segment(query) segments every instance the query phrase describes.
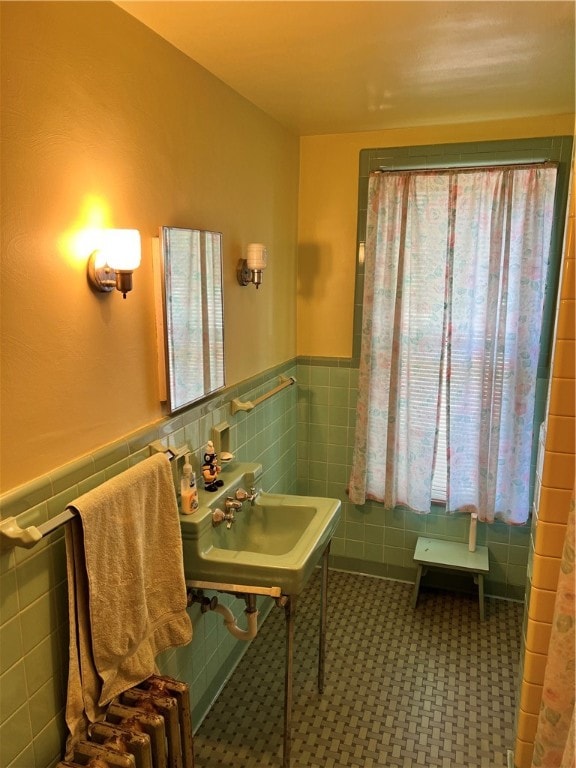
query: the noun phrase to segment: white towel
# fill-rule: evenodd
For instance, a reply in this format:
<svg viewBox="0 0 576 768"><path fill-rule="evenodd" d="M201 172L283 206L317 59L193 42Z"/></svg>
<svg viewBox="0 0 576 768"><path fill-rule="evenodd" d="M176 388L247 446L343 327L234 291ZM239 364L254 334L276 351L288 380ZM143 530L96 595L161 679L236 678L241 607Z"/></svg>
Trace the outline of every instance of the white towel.
<svg viewBox="0 0 576 768"><path fill-rule="evenodd" d="M170 465L164 454L156 454L80 497L68 506L79 513L66 527L70 630L70 663L66 717L70 734L66 753L77 739L85 736L88 723L102 718L105 706L116 696L144 680L156 671L155 656L166 648L184 645L192 639L192 627L187 611L181 533L176 498Z"/></svg>

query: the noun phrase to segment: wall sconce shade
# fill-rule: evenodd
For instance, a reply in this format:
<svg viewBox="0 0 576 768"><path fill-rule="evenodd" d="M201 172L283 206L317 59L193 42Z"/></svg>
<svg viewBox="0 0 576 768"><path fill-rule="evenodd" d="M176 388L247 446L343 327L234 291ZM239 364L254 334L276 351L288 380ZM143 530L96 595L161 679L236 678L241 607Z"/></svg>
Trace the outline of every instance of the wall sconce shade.
<svg viewBox="0 0 576 768"><path fill-rule="evenodd" d="M126 293L132 290L132 273L140 265L141 255L141 245L140 234L137 230L125 229L109 229L102 231L99 248L90 255L88 266L88 278L94 289L103 292L110 292L115 288L123 294L123 298L126 298Z"/></svg>
<svg viewBox="0 0 576 768"><path fill-rule="evenodd" d="M262 281L262 273L267 265L267 249L263 244L257 243L247 245L247 258L241 260L240 264L237 270L238 283L243 286L253 283L258 288Z"/></svg>

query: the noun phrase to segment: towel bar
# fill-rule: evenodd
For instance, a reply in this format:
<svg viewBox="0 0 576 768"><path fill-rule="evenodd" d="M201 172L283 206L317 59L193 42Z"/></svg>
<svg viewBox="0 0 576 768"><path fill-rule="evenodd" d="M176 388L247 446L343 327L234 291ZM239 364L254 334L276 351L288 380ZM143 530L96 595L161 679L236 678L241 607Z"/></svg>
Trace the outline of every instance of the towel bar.
<svg viewBox="0 0 576 768"><path fill-rule="evenodd" d="M297 382L294 376L287 377L282 375L280 377L280 384L268 392L262 395L253 401L247 401L243 402L236 398L231 401L231 411L233 415L239 411L249 411L272 396L295 383Z"/></svg>
<svg viewBox="0 0 576 768"><path fill-rule="evenodd" d="M44 537L53 532L74 518L77 513L73 510L68 508L46 521L36 526L32 525L22 529L15 516L8 517L0 521L0 549L4 550L15 546L30 549ZM178 449L166 448L158 441L150 445L152 452L163 452L171 461L188 451L188 447Z"/></svg>

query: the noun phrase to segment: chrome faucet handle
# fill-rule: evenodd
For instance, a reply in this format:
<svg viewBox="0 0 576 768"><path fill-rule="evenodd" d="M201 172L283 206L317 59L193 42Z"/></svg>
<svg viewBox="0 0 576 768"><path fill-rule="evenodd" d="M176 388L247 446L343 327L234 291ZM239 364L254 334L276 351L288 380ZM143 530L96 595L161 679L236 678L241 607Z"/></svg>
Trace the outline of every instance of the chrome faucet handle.
<svg viewBox="0 0 576 768"><path fill-rule="evenodd" d="M244 501L249 498L249 492L242 488L238 488L235 493L235 499L239 501Z"/></svg>
<svg viewBox="0 0 576 768"><path fill-rule="evenodd" d="M214 527L219 526L222 522L226 522L226 526L229 530L235 519L235 508L230 509L225 512L218 508L212 512L212 523Z"/></svg>

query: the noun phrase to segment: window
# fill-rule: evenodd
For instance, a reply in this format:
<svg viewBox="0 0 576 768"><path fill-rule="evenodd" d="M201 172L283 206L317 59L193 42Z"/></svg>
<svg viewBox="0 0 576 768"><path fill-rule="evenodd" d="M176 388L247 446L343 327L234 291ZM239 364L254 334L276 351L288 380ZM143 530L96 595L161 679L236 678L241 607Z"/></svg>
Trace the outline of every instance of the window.
<svg viewBox="0 0 576 768"><path fill-rule="evenodd" d="M542 311L542 292L551 231L555 168L515 167L508 170L373 174L367 208L378 213L366 232L367 299L385 307L374 316L364 314L363 333L390 343L389 354L376 344L362 355L360 383L371 377L372 384L360 399L357 420L368 424L364 443L357 441L349 495L356 504L373 497L389 505L403 504L423 512L429 510L431 498L443 495L442 446L444 439L449 450L447 497L450 509L477 509L484 520L497 515L511 522L523 522L529 505L526 496L531 459L532 419ZM377 251L388 275L369 265L371 255ZM547 224L541 230L531 223L543 219L533 211L546 211ZM510 482L510 462L521 465L516 481ZM380 415L386 414L386 431L372 428ZM536 325L526 323L526 312L535 318ZM535 262L525 255L539 250ZM486 233L480 224L492 222Z"/></svg>

